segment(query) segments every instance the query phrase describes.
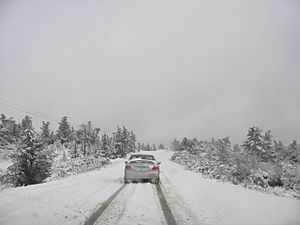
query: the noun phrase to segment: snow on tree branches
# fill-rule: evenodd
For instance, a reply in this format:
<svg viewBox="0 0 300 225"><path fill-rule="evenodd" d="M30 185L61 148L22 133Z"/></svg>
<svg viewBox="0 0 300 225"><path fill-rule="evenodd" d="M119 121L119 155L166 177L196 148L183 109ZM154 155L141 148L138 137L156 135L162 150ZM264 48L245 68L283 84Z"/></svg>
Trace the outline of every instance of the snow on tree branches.
<svg viewBox="0 0 300 225"><path fill-rule="evenodd" d="M295 140L288 146L284 146L281 141L273 140L270 129L264 133L259 127L251 127L248 131L247 138L241 146L236 144L232 147L228 137L216 140L213 137L211 141L199 141L196 139L183 138L181 142L175 139L172 144L174 153L171 159L176 162L184 165L188 168L201 173L206 177L230 182L234 184L238 184L252 188L267 190L270 188L281 188L282 192L289 190L292 191L295 197L300 198L300 147Z"/></svg>
<svg viewBox="0 0 300 225"><path fill-rule="evenodd" d="M2 114L0 118L0 159L8 160L13 163L4 173L0 170L0 181L3 183L9 183L17 186L34 184L60 177L93 169L99 168L109 163L111 159L120 157L124 158L129 153L136 151L136 135L124 126L122 128L118 126L115 132L110 135L104 132L102 133L100 128L94 127L91 121L81 124L77 130L71 127L67 117L63 116L55 133L50 128L50 122L46 121L42 121L42 125L39 133L34 131L32 121L29 116L25 116L21 123L17 124L12 118L8 118Z"/></svg>

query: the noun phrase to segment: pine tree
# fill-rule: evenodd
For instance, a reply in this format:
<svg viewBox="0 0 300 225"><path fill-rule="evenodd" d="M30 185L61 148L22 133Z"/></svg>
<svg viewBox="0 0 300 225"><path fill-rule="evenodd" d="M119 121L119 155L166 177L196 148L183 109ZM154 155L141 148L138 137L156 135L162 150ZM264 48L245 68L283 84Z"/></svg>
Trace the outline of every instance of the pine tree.
<svg viewBox="0 0 300 225"><path fill-rule="evenodd" d="M70 141L71 134L71 130L68 120L67 116L65 116L61 119L61 123L60 121L59 126L57 132L57 136L63 146L65 143Z"/></svg>
<svg viewBox="0 0 300 225"><path fill-rule="evenodd" d="M234 144L233 147L233 152L240 153L238 152L242 152L241 151L239 144Z"/></svg>
<svg viewBox="0 0 300 225"><path fill-rule="evenodd" d="M124 154L128 154L130 152L129 145L130 144L129 133L125 126L124 125L122 129L121 140L123 151L126 153Z"/></svg>
<svg viewBox="0 0 300 225"><path fill-rule="evenodd" d="M164 146L161 142L158 146L158 149L164 149Z"/></svg>
<svg viewBox="0 0 300 225"><path fill-rule="evenodd" d="M261 133L262 131L260 128L256 127L251 127L248 131L247 138L243 144L243 146L247 155L251 155L256 157L257 159L261 159L261 157L265 150L264 147L264 143L263 138Z"/></svg>
<svg viewBox="0 0 300 225"><path fill-rule="evenodd" d="M89 141L88 132L88 128L86 124L82 124L81 123L80 128L77 132L77 143L81 145L81 150L82 154L84 157L87 156L88 151L87 148L88 150Z"/></svg>
<svg viewBox="0 0 300 225"><path fill-rule="evenodd" d="M145 151L151 151L151 149L149 143L145 146Z"/></svg>
<svg viewBox="0 0 300 225"><path fill-rule="evenodd" d="M79 156L78 145L76 141L75 140L74 146L70 151L70 155L72 159L80 157Z"/></svg>
<svg viewBox="0 0 300 225"><path fill-rule="evenodd" d="M174 140L171 144L172 148L171 146L172 150L177 151L181 150L179 148L180 142L178 140L174 139Z"/></svg>
<svg viewBox="0 0 300 225"><path fill-rule="evenodd" d="M32 120L31 117L30 117L26 115L24 119L22 120L21 125L21 129L23 133L25 130L33 130Z"/></svg>
<svg viewBox="0 0 300 225"><path fill-rule="evenodd" d="M296 140L293 140L291 144L289 145L288 150L288 159L290 162L299 164L300 162L300 148L297 143Z"/></svg>
<svg viewBox="0 0 300 225"><path fill-rule="evenodd" d="M15 143L19 140L20 136L20 128L15 122L12 117L8 118L3 114L1 114L0 119L0 145L3 144L11 144Z"/></svg>
<svg viewBox="0 0 300 225"><path fill-rule="evenodd" d="M126 156L126 152L124 150L124 140L123 136L124 130L122 132L122 130L118 125L117 130L117 131L113 133L114 150L114 157L120 157L124 158Z"/></svg>
<svg viewBox="0 0 300 225"><path fill-rule="evenodd" d="M0 117L1 122L0 127L0 147L2 146L4 149L4 145L5 146L13 142L13 139L11 131L7 125L7 120L5 115L3 114L1 114L1 119Z"/></svg>
<svg viewBox="0 0 300 225"><path fill-rule="evenodd" d="M274 145L273 143L275 153L276 155L276 161L282 161L286 159L287 153L286 149L281 141L278 141L274 140Z"/></svg>
<svg viewBox="0 0 300 225"><path fill-rule="evenodd" d="M215 153L216 160L217 160L219 164L226 165L224 164L229 164L230 159L231 143L229 139L229 137L225 137L227 138L220 139L216 141L214 145L216 150Z"/></svg>
<svg viewBox="0 0 300 225"><path fill-rule="evenodd" d="M109 152L110 148L109 147L109 138L107 134L105 133L104 133L101 138L101 148L100 146L103 155L106 157L110 157L111 156L111 152Z"/></svg>
<svg viewBox="0 0 300 225"><path fill-rule="evenodd" d="M41 139L44 144L49 145L54 143L54 141L51 136L51 132L49 126L50 128L50 123L49 121L47 122L42 121L42 127L40 128L41 130L41 136L40 134Z"/></svg>
<svg viewBox="0 0 300 225"><path fill-rule="evenodd" d="M100 128L94 128L92 132L91 143L93 149L94 157L99 158L97 157L101 156L101 142L99 134L100 132Z"/></svg>
<svg viewBox="0 0 300 225"><path fill-rule="evenodd" d="M266 131L263 137L263 142L264 150L261 155L263 161L267 162L272 161L274 162L276 158L276 153L273 146L273 142L271 132L271 130L267 130L269 131Z"/></svg>
<svg viewBox="0 0 300 225"><path fill-rule="evenodd" d="M184 137L178 148L180 151L184 151L185 150L192 154L195 154L196 153L195 150L194 142L191 140L185 137L185 139Z"/></svg>
<svg viewBox="0 0 300 225"><path fill-rule="evenodd" d="M23 135L22 140L17 149L13 158L13 163L8 169L8 179L17 186L27 185L41 183L46 178L50 175L51 165L52 162L51 159L44 150L43 144L35 137L36 135L33 129L27 129L23 131Z"/></svg>
<svg viewBox="0 0 300 225"><path fill-rule="evenodd" d="M136 143L135 145L136 140L136 136L133 132L132 130L130 133L129 139L130 141L129 146L130 152L135 152L136 148Z"/></svg>

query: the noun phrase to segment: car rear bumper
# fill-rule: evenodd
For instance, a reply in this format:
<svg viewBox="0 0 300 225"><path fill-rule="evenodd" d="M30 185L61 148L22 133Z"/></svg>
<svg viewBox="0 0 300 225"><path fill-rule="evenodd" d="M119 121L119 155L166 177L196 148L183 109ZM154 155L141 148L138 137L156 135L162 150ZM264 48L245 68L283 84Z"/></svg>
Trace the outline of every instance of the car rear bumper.
<svg viewBox="0 0 300 225"><path fill-rule="evenodd" d="M124 178L129 180L142 179L159 179L159 172L155 171L147 172L128 171L125 171L125 173Z"/></svg>

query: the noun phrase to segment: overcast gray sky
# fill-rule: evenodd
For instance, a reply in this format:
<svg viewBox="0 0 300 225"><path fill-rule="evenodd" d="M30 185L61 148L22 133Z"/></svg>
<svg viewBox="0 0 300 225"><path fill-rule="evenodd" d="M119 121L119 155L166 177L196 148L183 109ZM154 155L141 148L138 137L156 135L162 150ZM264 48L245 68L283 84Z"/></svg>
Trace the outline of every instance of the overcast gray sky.
<svg viewBox="0 0 300 225"><path fill-rule="evenodd" d="M50 117L53 129L62 116L67 115L72 125L77 126L83 122L90 120L104 131L110 132L119 124L134 130L140 141L169 144L173 138L194 137L209 139L214 136L218 139L229 135L233 142L240 142L244 140L249 127L255 125L265 129L271 129L274 136L287 144L293 139L300 140L300 0L219 0L153 0L149 1L129 0L69 1L65 0L43 1L36 0L18 1L0 0L0 101L0 112L19 120L24 117L25 113L7 106L2 101L8 101L28 108ZM40 126L40 118L33 116L36 128Z"/></svg>

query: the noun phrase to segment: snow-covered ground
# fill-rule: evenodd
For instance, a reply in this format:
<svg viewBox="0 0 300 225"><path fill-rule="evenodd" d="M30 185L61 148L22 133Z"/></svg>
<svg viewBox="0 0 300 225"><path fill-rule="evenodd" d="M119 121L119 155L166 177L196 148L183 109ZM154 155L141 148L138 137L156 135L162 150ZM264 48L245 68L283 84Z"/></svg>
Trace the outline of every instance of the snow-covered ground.
<svg viewBox="0 0 300 225"><path fill-rule="evenodd" d="M161 168L162 172L161 180L166 189L172 193L172 198L178 198L183 199L188 206L202 224L227 225L241 225L256 225L295 225L300 224L300 201L295 199L280 197L270 194L263 193L248 189L228 183L224 183L209 179L205 179L198 173L183 169L183 166L173 163L168 160L171 156L173 152L161 151L157 155L162 162Z"/></svg>
<svg viewBox="0 0 300 225"><path fill-rule="evenodd" d="M200 174L186 170L181 166L168 160L173 152L164 150L155 152L161 163L161 173L162 188L172 211L179 224L203 224L222 225L229 224L286 225L300 225L300 201L245 189L241 187L230 184L202 178ZM43 184L17 188L6 189L0 192L0 224L4 225L67 224L83 224L87 217L117 190L123 185L123 174L124 160L119 160L98 171L94 171L69 177L64 179ZM100 224L165 224L156 194L155 186L149 183L141 184L128 184L102 215L96 223Z"/></svg>
<svg viewBox="0 0 300 225"><path fill-rule="evenodd" d="M116 161L106 168L99 170L68 177L67 178L42 184L29 186L25 187L6 189L0 192L0 225L28 225L59 224L83 224L87 217L91 214L93 210L109 197L116 190L123 184L121 178L123 172L121 168L123 164L121 161Z"/></svg>

